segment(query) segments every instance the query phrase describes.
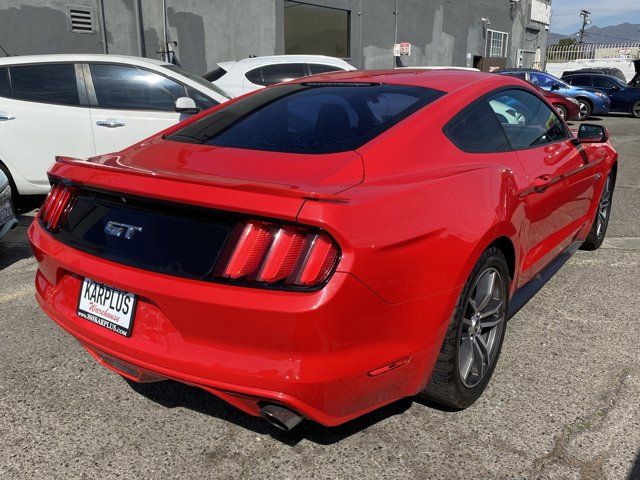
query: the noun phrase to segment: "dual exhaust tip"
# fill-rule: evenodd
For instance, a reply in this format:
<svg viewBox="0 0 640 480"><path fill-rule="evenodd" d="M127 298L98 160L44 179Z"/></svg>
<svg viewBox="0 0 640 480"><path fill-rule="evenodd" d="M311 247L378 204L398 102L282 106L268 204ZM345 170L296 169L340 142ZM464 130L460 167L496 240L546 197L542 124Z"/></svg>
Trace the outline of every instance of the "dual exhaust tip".
<svg viewBox="0 0 640 480"><path fill-rule="evenodd" d="M298 425L304 418L288 408L274 404L268 404L261 408L260 413L261 417L270 424L278 429L285 431L290 431Z"/></svg>

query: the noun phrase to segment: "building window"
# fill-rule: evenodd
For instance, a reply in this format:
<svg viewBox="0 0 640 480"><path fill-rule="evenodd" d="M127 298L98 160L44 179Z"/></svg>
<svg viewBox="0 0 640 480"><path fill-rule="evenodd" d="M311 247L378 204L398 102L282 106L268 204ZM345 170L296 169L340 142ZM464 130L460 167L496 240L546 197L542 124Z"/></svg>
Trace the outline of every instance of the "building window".
<svg viewBox="0 0 640 480"><path fill-rule="evenodd" d="M507 52L508 38L509 34L507 32L503 32L487 29L486 47L486 51L485 53L486 57L507 57Z"/></svg>
<svg viewBox="0 0 640 480"><path fill-rule="evenodd" d="M285 54L315 54L326 55L345 59L350 57L350 12L346 10L319 6L291 0L284 0L284 40Z"/></svg>

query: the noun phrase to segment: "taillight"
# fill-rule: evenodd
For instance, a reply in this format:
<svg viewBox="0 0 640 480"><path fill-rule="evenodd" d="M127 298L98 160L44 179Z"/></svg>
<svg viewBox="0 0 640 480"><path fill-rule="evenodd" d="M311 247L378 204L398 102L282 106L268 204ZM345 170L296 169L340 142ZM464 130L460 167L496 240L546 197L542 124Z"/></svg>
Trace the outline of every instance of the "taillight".
<svg viewBox="0 0 640 480"><path fill-rule="evenodd" d="M228 279L267 285L279 284L283 286L312 288L325 281L333 269L338 259L338 251L332 240L324 233L307 228L259 221L250 221L238 225L227 244L216 269L216 276Z"/></svg>
<svg viewBox="0 0 640 480"><path fill-rule="evenodd" d="M57 183L53 185L45 201L38 214L46 229L53 232L58 231L66 215L71 207L75 192L73 187Z"/></svg>

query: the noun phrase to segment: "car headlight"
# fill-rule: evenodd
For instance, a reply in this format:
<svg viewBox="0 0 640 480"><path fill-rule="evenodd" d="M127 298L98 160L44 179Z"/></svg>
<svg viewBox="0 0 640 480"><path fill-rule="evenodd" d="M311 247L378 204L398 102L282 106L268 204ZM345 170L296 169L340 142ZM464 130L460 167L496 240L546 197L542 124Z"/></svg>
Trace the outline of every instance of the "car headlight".
<svg viewBox="0 0 640 480"><path fill-rule="evenodd" d="M605 94L601 92L594 92L595 94L601 98L606 99L609 97Z"/></svg>

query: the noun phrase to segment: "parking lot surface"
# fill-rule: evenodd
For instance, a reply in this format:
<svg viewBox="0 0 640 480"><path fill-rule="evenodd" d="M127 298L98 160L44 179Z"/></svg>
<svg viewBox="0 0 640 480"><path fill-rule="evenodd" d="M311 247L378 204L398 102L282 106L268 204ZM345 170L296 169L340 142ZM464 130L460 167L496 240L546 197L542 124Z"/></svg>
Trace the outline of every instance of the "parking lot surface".
<svg viewBox="0 0 640 480"><path fill-rule="evenodd" d="M603 248L595 252L578 252L539 294L509 322L503 352L489 388L476 404L462 412L443 411L418 399L403 400L339 428L329 429L307 422L289 434L277 434L261 420L247 416L205 392L172 382L134 386L98 365L75 340L46 317L36 304L32 285L36 265L25 235L33 215L21 216L21 225L0 243L0 478L279 478L379 478L640 479L640 274L640 121L623 115L590 120L607 125L621 158L609 232Z"/></svg>

